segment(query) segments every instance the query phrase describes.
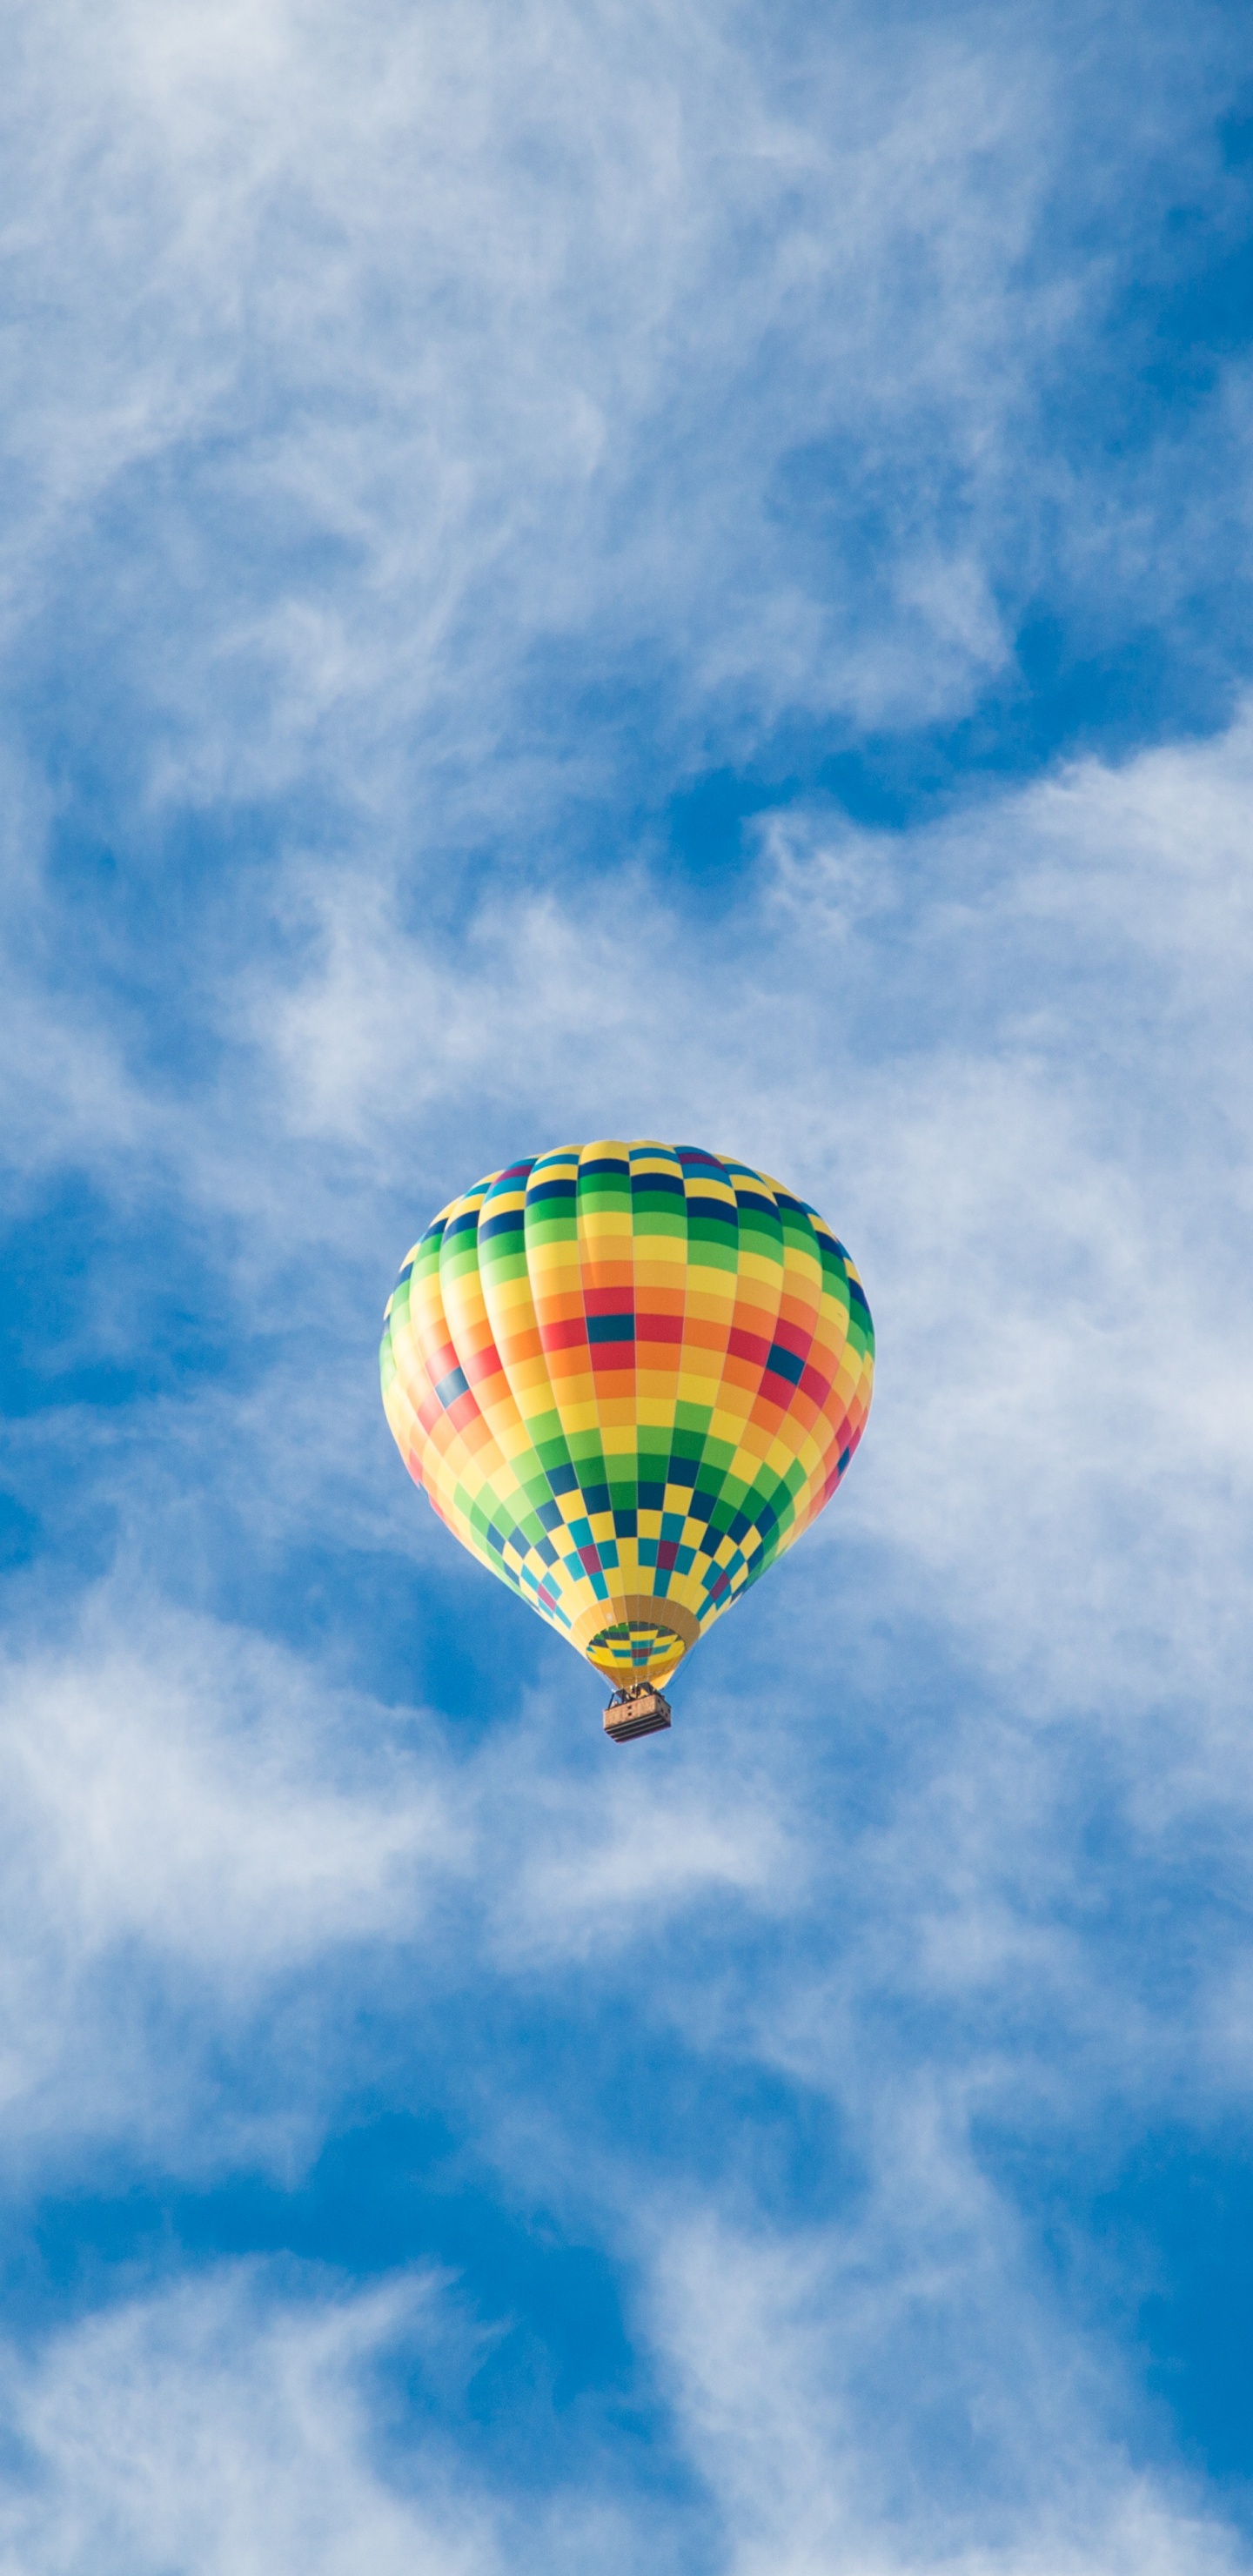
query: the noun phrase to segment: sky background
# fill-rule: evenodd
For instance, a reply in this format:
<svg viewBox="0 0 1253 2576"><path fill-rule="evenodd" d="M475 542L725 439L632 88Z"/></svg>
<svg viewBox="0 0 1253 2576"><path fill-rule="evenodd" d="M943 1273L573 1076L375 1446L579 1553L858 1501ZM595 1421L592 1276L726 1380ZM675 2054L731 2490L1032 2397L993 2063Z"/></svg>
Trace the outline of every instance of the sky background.
<svg viewBox="0 0 1253 2576"><path fill-rule="evenodd" d="M731 6L729 0L374 0L13 0L6 16L0 730L3 1435L0 1447L0 2572L36 2576L1219 2576L1253 2568L1252 1173L1253 43L1242 6ZM452 1543L404 1474L379 1407L375 1346L394 1271L433 1211L484 1171L567 1140L658 1134L756 1162L820 1207L860 1265L880 1338L869 1434L831 1510L679 1677L671 1735L611 1749L594 1676Z"/></svg>

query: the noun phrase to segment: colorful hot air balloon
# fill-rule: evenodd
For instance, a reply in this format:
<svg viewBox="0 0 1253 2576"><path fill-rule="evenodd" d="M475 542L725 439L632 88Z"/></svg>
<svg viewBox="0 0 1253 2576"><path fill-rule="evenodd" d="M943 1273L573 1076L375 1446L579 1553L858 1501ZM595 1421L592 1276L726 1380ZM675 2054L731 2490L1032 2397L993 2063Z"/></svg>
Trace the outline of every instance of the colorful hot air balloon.
<svg viewBox="0 0 1253 2576"><path fill-rule="evenodd" d="M873 1330L866 1300L850 1258L814 1210L752 1167L696 1148L604 1141L556 1149L489 1175L438 1214L407 1258L388 1306L380 1356L386 1415L411 1473L456 1537L618 1687L620 1736L668 1723L668 1713L631 1720L695 1643L801 1533L832 1495L865 1428L873 1373Z"/></svg>

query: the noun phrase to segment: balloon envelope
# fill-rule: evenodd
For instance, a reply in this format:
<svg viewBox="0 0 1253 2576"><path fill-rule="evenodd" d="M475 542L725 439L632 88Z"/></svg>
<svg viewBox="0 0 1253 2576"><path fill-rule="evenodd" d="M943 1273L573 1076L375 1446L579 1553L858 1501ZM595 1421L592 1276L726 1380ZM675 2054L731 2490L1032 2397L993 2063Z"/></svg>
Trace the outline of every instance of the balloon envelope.
<svg viewBox="0 0 1253 2576"><path fill-rule="evenodd" d="M617 1685L664 1682L686 1652L815 1518L840 1481L863 1430L870 1402L874 1343L868 1306L851 1259L811 1207L745 1164L695 1148L603 1141L556 1149L488 1176L438 1214L407 1258L388 1306L381 1350L382 1391L390 1425L410 1471L457 1539Z"/></svg>

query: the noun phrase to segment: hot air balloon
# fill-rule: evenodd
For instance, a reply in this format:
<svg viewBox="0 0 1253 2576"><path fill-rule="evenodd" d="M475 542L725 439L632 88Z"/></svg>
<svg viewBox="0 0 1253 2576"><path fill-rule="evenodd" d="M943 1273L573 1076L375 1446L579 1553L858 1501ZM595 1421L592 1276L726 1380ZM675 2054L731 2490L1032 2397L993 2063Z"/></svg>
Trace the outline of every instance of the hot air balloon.
<svg viewBox="0 0 1253 2576"><path fill-rule="evenodd" d="M380 1371L388 1421L411 1474L455 1537L614 1685L604 1727L621 1742L671 1723L663 1687L686 1654L815 1519L841 1480L866 1424L875 1350L868 1304L851 1259L813 1208L749 1165L701 1149L642 1141L560 1147L490 1174L438 1213L407 1257L386 1310Z"/></svg>

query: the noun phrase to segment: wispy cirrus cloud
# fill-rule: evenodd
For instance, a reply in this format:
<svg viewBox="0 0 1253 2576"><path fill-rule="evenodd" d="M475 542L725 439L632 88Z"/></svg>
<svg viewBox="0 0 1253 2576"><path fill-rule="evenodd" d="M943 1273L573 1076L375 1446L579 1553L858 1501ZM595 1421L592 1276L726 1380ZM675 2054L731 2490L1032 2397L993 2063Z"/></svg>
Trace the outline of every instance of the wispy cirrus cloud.
<svg viewBox="0 0 1253 2576"><path fill-rule="evenodd" d="M1069 61L1064 17L905 21L901 42L846 13L834 28L795 13L766 31L714 7L687 17L478 6L450 22L385 11L365 35L331 11L157 12L133 5L98 23L71 6L26 20L22 79L13 95L10 239L28 286L14 319L9 596L27 672L98 710L81 751L134 815L258 800L306 780L396 851L529 829L549 841L564 796L603 795L632 755L613 719L578 724L579 691L663 692L678 774L712 730L732 758L781 719L914 724L963 712L1014 659L1014 624L1042 600L1100 635L1185 611L1179 573L1227 546L1245 477L1224 383L1117 475L1074 431L1065 384L1154 243L1150 274L1172 274L1157 232L1180 186L1219 238L1239 222L1240 177L1224 167L1211 127L1235 72L1221 12L1197 47L1139 20L1131 87L1114 18ZM1163 164L1159 114L1170 96L1173 150Z"/></svg>
<svg viewBox="0 0 1253 2576"><path fill-rule="evenodd" d="M8 2431L23 2463L0 2513L0 2540L13 2567L153 2571L173 2565L202 2576L230 2568L313 2569L340 2576L367 2563L381 2570L428 2566L440 2576L479 2576L504 2564L490 2503L459 2492L448 2460L423 2459L424 2499L380 2479L372 2457L369 2398L361 2379L396 2345L449 2345L455 2368L455 2319L440 2339L439 2281L421 2277L356 2296L275 2298L254 2270L238 2267L123 2308L54 2339L32 2373L28 2363L8 2371Z"/></svg>

